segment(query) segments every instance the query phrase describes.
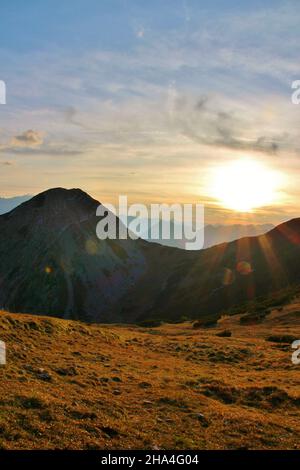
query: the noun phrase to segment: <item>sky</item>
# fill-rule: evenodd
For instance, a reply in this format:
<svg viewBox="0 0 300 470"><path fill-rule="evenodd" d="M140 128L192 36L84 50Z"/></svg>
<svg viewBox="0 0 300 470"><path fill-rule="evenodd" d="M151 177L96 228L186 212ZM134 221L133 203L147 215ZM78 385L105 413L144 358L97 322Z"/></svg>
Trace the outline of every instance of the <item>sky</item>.
<svg viewBox="0 0 300 470"><path fill-rule="evenodd" d="M79 187L102 202L116 203L119 194L128 195L129 202L204 203L207 223L249 222L262 223L277 223L300 215L300 107L291 102L292 82L300 78L299 46L300 42L300 1L268 0L245 2L230 0L158 0L50 0L1 0L0 56L0 80L6 81L7 105L0 105L0 197L11 197L37 193L52 187ZM243 159L258 162L264 170L263 177L275 172L280 178L275 200L247 213L232 210L217 201L212 189L215 172ZM257 192L257 179L251 174L247 185Z"/></svg>

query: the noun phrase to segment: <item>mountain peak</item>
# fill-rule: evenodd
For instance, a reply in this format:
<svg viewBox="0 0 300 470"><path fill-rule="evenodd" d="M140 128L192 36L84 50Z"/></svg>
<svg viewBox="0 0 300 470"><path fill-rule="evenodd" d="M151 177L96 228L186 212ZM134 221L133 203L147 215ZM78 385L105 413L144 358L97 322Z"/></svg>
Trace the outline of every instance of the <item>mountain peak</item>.
<svg viewBox="0 0 300 470"><path fill-rule="evenodd" d="M56 315L55 311L66 318L77 318L97 320L120 320L122 306L118 304L119 299L131 288L144 271L144 256L139 244L132 240L98 240L96 230L99 219L95 214L100 203L80 189L53 188L37 195L30 200L22 204L9 213L0 216L0 257L2 263L0 267L0 306L15 311L42 313Z"/></svg>
<svg viewBox="0 0 300 470"><path fill-rule="evenodd" d="M99 203L81 189L77 188L68 189L60 187L52 188L40 193L32 198L30 202L40 202L42 206L42 201L46 202L50 202L52 203L59 200L68 202L73 201L91 203L99 205Z"/></svg>
<svg viewBox="0 0 300 470"><path fill-rule="evenodd" d="M37 222L39 226L42 224L46 226L65 226L75 222L76 223L87 219L96 215L96 210L100 203L79 188L67 189L58 187L47 190L35 196L14 209L8 213L0 216L0 220L8 220L25 223L30 221L34 226Z"/></svg>

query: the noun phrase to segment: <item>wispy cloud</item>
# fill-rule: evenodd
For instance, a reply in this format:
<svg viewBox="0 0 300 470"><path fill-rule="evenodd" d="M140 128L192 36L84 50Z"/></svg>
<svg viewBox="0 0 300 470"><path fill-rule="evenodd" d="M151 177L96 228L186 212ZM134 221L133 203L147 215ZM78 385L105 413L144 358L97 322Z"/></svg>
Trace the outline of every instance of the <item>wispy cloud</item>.
<svg viewBox="0 0 300 470"><path fill-rule="evenodd" d="M201 173L222 161L245 154L270 161L294 178L300 178L300 173L296 163L300 153L300 110L290 103L290 83L300 73L298 57L300 4L293 2L276 3L273 8L265 7L211 11L193 2L185 1L166 18L156 22L147 15L137 14L128 27L132 42L125 48L117 35L119 24L116 17L115 43L109 44L95 40L91 46L76 49L51 45L20 54L1 50L0 54L9 85L11 106L7 111L0 150L2 154L13 154L21 173L16 170L15 178L25 178L28 183L24 190L39 189L39 185L65 184L78 182L100 198L102 190L109 194L121 190L143 194L161 190L161 197L191 197L190 188L195 188L203 198ZM0 184L13 186L18 183L3 179ZM33 183L30 175L41 175ZM121 185L117 183L116 175L120 175Z"/></svg>

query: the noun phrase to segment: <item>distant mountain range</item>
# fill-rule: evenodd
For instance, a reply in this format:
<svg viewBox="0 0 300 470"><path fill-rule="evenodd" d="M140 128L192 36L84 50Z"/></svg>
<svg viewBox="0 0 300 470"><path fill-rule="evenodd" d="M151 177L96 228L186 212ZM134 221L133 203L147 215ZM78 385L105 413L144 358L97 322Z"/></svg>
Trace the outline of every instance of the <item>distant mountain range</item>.
<svg viewBox="0 0 300 470"><path fill-rule="evenodd" d="M32 196L28 195L23 195L25 196L20 196L9 198L1 198L0 196L0 215L9 212L22 203L32 198Z"/></svg>
<svg viewBox="0 0 300 470"><path fill-rule="evenodd" d="M218 224L204 226L204 244L203 248L207 248L221 243L228 242L247 236L255 236L268 232L275 226L271 224L230 224L226 225ZM176 240L172 234L174 234L174 224L171 220L171 239L165 240L161 235L158 240L151 238L151 227L150 222L148 222L149 230L145 233L141 235L141 238L156 243L162 244L162 245L184 249L186 240ZM24 202L29 200L34 196L28 195L9 198L0 198L0 215L9 212ZM163 223L160 219L152 222L152 225L159 225L159 233L162 234L162 225ZM128 221L130 222L131 218L129 216Z"/></svg>
<svg viewBox="0 0 300 470"><path fill-rule="evenodd" d="M204 230L204 244L203 248L207 248L221 243L228 242L244 237L261 235L269 231L275 227L271 224L231 224L225 225L219 224L209 225L205 225ZM164 224L169 222L161 220L148 221L144 219L147 223L148 229L145 233L141 234L141 238L151 242L158 243L166 246L184 249L185 247L185 243L189 240L181 239L179 240L174 237L176 223L171 220L171 227L170 229L171 235L170 239L164 239L162 236L162 229ZM160 235L158 240L151 237L151 227L156 226ZM128 222L130 222L132 218L128 217Z"/></svg>
<svg viewBox="0 0 300 470"><path fill-rule="evenodd" d="M96 209L100 203L78 189L68 190L57 188L42 193L0 217L0 308L14 312L31 313L100 322L134 322L152 318L175 320L185 317L197 318L225 311L240 303L274 291L295 283L300 283L300 219L295 219L283 224L260 236L246 237L196 252L192 252L159 245L142 240L99 240L96 236L96 226L100 219L96 215Z"/></svg>

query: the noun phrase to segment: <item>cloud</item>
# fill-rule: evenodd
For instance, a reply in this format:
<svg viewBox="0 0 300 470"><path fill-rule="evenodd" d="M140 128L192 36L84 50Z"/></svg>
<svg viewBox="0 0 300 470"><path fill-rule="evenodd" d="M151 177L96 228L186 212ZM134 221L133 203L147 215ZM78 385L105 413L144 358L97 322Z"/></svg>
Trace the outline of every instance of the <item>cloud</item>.
<svg viewBox="0 0 300 470"><path fill-rule="evenodd" d="M58 145L52 144L46 144L37 148L27 147L21 148L17 147L6 149L6 152L12 154L16 155L20 154L25 155L30 155L32 156L37 155L60 156L71 156L82 155L85 151L76 147L70 147L65 144Z"/></svg>
<svg viewBox="0 0 300 470"><path fill-rule="evenodd" d="M279 136L272 138L264 136L259 136L255 139L244 139L241 137L233 137L233 129L220 127L216 126L215 131L215 135L198 135L194 129L186 125L183 134L199 144L235 150L260 152L270 154L276 154L283 142Z"/></svg>
<svg viewBox="0 0 300 470"><path fill-rule="evenodd" d="M80 122L77 118L78 113L77 109L73 106L68 106L62 111L63 113L64 119L65 119L67 123L75 125L80 127L85 128L84 124Z"/></svg>
<svg viewBox="0 0 300 470"><path fill-rule="evenodd" d="M0 145L0 152L9 152L20 151L18 152L26 151L30 149L32 150L38 148L43 144L44 140L44 135L42 132L31 130L27 130L20 134L13 136L8 143Z"/></svg>
<svg viewBox="0 0 300 470"><path fill-rule="evenodd" d="M272 155L276 154L281 150L299 150L300 145L299 140L293 141L289 133L290 126L281 119L275 122L279 127L270 126L268 118L264 120L261 116L264 102L259 106L253 107L246 102L242 103L237 100L229 103L217 97L204 95L199 97L188 96L173 92L173 103L168 107L172 109L170 116L170 128L177 131L194 142L203 145L232 150L259 152Z"/></svg>
<svg viewBox="0 0 300 470"><path fill-rule="evenodd" d="M42 132L31 130L27 130L21 134L17 135L11 140L10 147L12 148L16 147L27 148L32 148L37 147L43 144L44 139L44 135Z"/></svg>
<svg viewBox="0 0 300 470"><path fill-rule="evenodd" d="M28 130L11 138L8 144L4 144L0 146L0 152L17 155L19 154L32 156L35 155L64 156L71 156L80 155L87 150L77 143L63 142L46 142L44 139L44 133L39 131L32 130ZM11 165L8 161L1 164Z"/></svg>

